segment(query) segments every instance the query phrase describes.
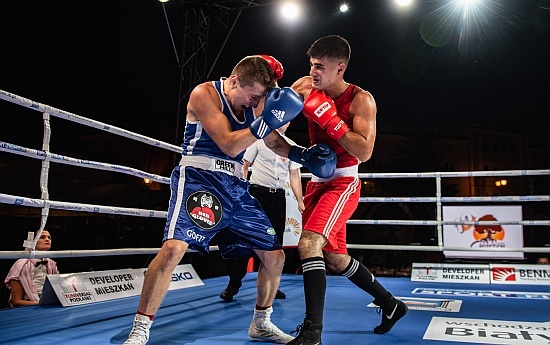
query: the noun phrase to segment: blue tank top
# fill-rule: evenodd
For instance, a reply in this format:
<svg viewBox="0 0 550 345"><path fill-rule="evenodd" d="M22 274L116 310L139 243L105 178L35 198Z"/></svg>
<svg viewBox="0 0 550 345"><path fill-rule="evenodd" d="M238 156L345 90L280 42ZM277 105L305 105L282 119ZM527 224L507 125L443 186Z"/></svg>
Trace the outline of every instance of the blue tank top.
<svg viewBox="0 0 550 345"><path fill-rule="evenodd" d="M242 164L243 162L244 151L240 153L235 157L230 157L224 153L212 139L204 129L199 121L194 122L190 122L186 118L186 124L182 146L183 150L182 154L188 156L197 155L214 157L238 162ZM222 106L221 110L227 118L233 131L248 128L255 118L254 113L254 108L246 108L244 111L244 121L238 120L231 109L223 91L223 81L227 78L222 78L218 81L211 81L219 95Z"/></svg>

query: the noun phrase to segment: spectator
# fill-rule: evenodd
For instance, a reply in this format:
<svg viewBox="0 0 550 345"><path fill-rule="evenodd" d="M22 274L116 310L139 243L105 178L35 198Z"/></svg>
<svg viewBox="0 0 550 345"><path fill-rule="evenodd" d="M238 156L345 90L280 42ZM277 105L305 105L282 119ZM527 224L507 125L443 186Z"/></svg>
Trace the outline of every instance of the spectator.
<svg viewBox="0 0 550 345"><path fill-rule="evenodd" d="M10 307L15 307L37 305L39 301L47 274L59 274L56 262L47 258L34 258L32 259L18 259L11 268L4 282L5 286L11 290L9 301ZM36 244L36 251L48 251L51 247L51 236L48 230L43 230Z"/></svg>
<svg viewBox="0 0 550 345"><path fill-rule="evenodd" d="M544 255L537 257L537 264L545 265L549 265L549 260L547 256L542 256Z"/></svg>

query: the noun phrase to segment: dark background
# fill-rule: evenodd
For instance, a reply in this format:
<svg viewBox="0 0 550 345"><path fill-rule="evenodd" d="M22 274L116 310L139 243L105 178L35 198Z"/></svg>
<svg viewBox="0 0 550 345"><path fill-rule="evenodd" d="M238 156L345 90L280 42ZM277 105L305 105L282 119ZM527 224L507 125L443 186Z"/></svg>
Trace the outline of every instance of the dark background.
<svg viewBox="0 0 550 345"><path fill-rule="evenodd" d="M243 56L254 54L270 54L278 58L285 66L285 75L279 85L287 86L310 70L306 50L318 37L336 33L348 39L352 47L352 56L345 78L371 92L377 101L379 126L399 125L412 131L441 128L456 129L471 126L528 134L534 146L549 148L550 70L550 1L532 0L485 0L475 14L464 19L452 6L452 1L415 1L408 11L399 11L390 0L349 1L350 11L341 14L335 1L301 1L305 8L302 19L293 24L279 20L278 5L269 5L244 9L224 47L228 30L222 27L211 29L208 39L208 80L229 75L232 68ZM30 0L5 2L0 9L0 89L73 113L177 145L176 128L178 113L180 79L178 61L183 37L182 2L173 0L165 4L168 24L161 3L155 0L40 1ZM123 218L96 219L83 217L51 219L54 250L88 248L159 247L164 221ZM121 165L117 158L143 151L135 160L151 161L157 154L143 144L120 144L102 139L98 143L97 130L52 118L52 152ZM43 127L40 113L0 101L0 141L37 149L41 148ZM3 172L1 193L39 197L37 182L41 162L0 152L0 166ZM86 199L72 199L71 193L80 189L69 185L66 190L52 189L51 199L79 202L93 202L123 206L165 209L168 193L164 190L157 193L144 190L128 191L124 200L108 199L109 191L99 191ZM141 268L151 257L98 259L62 259L63 272L121 265ZM5 237L1 250L18 250L26 233L37 228L37 218L21 218L16 223L0 217ZM102 173L87 178L92 184L112 178L112 184L124 192L126 177ZM305 120L297 118L287 133L290 138L305 130ZM167 156L158 174L168 176L175 160ZM63 166L51 171L70 176L69 170L83 176L89 172ZM35 171L31 178L20 171ZM88 230L75 233L74 228Z"/></svg>
<svg viewBox="0 0 550 345"><path fill-rule="evenodd" d="M227 28L211 29L208 39L208 60L209 80L228 75L236 62L245 55L263 53L274 55L285 65L285 74L280 85L289 85L299 77L308 74L307 48L315 39L328 34L338 34L348 39L352 47L352 58L346 76L346 81L358 84L373 93L378 105L378 121L382 124L396 124L415 127L459 127L467 123L503 130L516 130L544 136L549 124L547 111L550 107L550 11L545 6L548 1L532 0L482 0L478 13L465 20L452 7L453 1L415 1L408 11L399 11L391 0L349 1L350 11L340 14L335 1L301 1L305 11L297 23L281 21L276 4L244 9L222 51L222 45L228 33ZM144 129L143 134L156 134L156 128L168 128L165 139L172 143L175 138L168 129L175 129L178 101L179 67L161 3L155 0L127 1L32 1L4 3L0 16L0 28L2 33L0 86L3 90L96 120L129 129ZM18 128L27 134L41 133L41 122L13 119L17 109L1 107L3 118L17 121L15 125L3 126L0 133L3 139L21 138L12 128ZM183 32L182 3L173 0L164 4L176 47L180 53Z"/></svg>

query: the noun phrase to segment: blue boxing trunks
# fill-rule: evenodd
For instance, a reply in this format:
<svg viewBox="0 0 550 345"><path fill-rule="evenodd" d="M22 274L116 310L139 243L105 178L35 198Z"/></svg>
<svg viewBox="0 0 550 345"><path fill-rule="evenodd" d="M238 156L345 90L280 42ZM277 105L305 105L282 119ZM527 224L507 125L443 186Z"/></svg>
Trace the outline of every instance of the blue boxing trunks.
<svg viewBox="0 0 550 345"><path fill-rule="evenodd" d="M242 178L242 165L233 161L201 156L184 156L181 163L173 169L171 176L171 195L169 205L168 215L164 232L163 242L169 239L177 239L187 242L190 248L205 254L209 254L209 243L215 235L221 253L224 258L249 257L254 254L253 249L274 250L281 248L274 229L258 201L248 193L249 182Z"/></svg>

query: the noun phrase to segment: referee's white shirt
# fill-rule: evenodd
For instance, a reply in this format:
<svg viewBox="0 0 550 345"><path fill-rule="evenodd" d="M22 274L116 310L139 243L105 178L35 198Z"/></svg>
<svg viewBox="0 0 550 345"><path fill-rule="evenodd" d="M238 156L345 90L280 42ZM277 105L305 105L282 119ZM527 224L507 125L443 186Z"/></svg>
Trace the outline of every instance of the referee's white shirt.
<svg viewBox="0 0 550 345"><path fill-rule="evenodd" d="M292 161L287 158L279 156L266 146L263 140L258 140L246 150L243 158L248 161L253 165L252 172L250 179L250 183L260 185L265 187L283 189L287 187L286 183L289 172L292 169L298 169L302 167L302 165ZM285 137L285 139L292 145L296 145L293 141Z"/></svg>

